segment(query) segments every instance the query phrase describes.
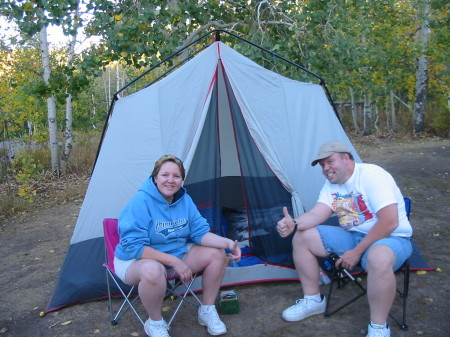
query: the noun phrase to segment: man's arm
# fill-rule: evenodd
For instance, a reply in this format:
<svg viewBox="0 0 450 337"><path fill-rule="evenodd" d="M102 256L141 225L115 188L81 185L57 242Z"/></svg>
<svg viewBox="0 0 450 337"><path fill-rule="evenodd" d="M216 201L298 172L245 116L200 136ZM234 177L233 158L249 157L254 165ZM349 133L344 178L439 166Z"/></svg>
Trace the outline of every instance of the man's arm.
<svg viewBox="0 0 450 337"><path fill-rule="evenodd" d="M337 266L341 265L343 267L350 270L360 261L361 257L371 244L378 240L389 236L395 229L398 225L398 211L397 204L391 204L380 209L376 214L378 218L377 222L365 237L355 248L344 253L336 263Z"/></svg>
<svg viewBox="0 0 450 337"><path fill-rule="evenodd" d="M332 214L332 210L326 205L322 203L318 203L309 211L304 213L298 217L294 219L290 216L288 212L286 207L283 207L284 218L277 222L277 229L281 237L287 237L294 231L295 227L295 223L297 223L297 230L302 231L307 229L312 228L326 221Z"/></svg>

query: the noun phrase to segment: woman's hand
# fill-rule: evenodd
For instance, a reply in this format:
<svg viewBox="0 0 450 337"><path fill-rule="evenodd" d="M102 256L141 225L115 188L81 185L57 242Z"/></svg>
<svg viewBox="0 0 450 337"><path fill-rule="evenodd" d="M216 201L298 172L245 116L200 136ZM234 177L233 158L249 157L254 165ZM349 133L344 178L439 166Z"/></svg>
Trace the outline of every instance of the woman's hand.
<svg viewBox="0 0 450 337"><path fill-rule="evenodd" d="M231 252L232 253L228 255L230 259L231 259L235 262L239 262L241 258L241 250L239 246L238 245L238 241L236 240L234 241L230 240L229 243L228 248Z"/></svg>
<svg viewBox="0 0 450 337"><path fill-rule="evenodd" d="M178 275L182 283L186 283L190 281L192 278L192 272L191 270L182 260L178 259L178 261L173 267L175 271L176 275Z"/></svg>

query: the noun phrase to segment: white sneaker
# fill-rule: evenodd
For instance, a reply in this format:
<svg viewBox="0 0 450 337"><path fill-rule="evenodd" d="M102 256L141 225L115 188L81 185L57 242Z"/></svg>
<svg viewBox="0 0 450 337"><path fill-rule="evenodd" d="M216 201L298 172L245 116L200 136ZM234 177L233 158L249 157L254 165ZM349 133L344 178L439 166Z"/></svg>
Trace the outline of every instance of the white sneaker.
<svg viewBox="0 0 450 337"><path fill-rule="evenodd" d="M145 322L144 327L144 329L147 335L151 337L170 337L168 333L169 327L163 318L161 321L154 321L149 319Z"/></svg>
<svg viewBox="0 0 450 337"><path fill-rule="evenodd" d="M215 336L225 334L227 331L225 324L221 321L217 312L215 306L210 306L206 312L202 312L200 307L198 310L198 321L200 325L206 326L209 334Z"/></svg>
<svg viewBox="0 0 450 337"><path fill-rule="evenodd" d="M313 315L318 314L324 313L326 308L326 300L324 296L321 303L314 300L308 299L302 298L304 299L298 299L294 305L284 310L282 314L282 318L287 321L299 321Z"/></svg>
<svg viewBox="0 0 450 337"><path fill-rule="evenodd" d="M371 324L369 324L368 329L368 333L366 337L390 337L390 329L388 325L386 325L386 328L378 329L372 327Z"/></svg>

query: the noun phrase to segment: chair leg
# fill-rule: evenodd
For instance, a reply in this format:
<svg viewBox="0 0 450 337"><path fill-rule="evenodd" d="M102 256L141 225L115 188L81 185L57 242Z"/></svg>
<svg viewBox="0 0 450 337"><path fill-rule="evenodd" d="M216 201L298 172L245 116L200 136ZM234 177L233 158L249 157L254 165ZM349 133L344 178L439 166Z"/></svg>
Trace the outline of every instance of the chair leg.
<svg viewBox="0 0 450 337"><path fill-rule="evenodd" d="M403 330L408 330L408 326L406 322L407 308L407 300L409 289L410 269L410 265L408 260L404 263L403 268L403 278L404 276L403 285L403 291L399 291L397 288L397 291L402 299L402 321L399 320L390 313L389 312L389 317L395 321L400 327Z"/></svg>
<svg viewBox="0 0 450 337"><path fill-rule="evenodd" d="M191 289L192 285L195 280L197 276L198 275L194 275L191 281L185 284L184 285L185 289L183 295L179 295L174 292L174 291L178 286L181 282L177 282L174 286L172 290L168 288L168 292L180 298L180 301L177 306L168 323L169 327L170 326L175 317L184 301L186 301L192 305L197 307L201 305L201 301L200 300L197 296ZM190 300L185 296L189 295L189 294L193 296L197 302L197 303L194 302Z"/></svg>
<svg viewBox="0 0 450 337"><path fill-rule="evenodd" d="M106 268L107 275L109 275L121 293L123 297L123 301L117 312L113 318L112 307L112 303L110 303L111 321L112 325L116 325L121 317L130 309L132 310L143 326L144 322L134 307L134 304L139 297L138 295L132 299L131 298L134 288L133 286L127 294L126 294L120 286L112 273ZM109 285L109 278L107 277L107 281ZM110 292L108 289L108 293L110 297ZM125 305L127 307L124 309Z"/></svg>
<svg viewBox="0 0 450 337"><path fill-rule="evenodd" d="M332 280L331 281L328 296L326 299L326 307L324 315L326 317L331 317L335 313L339 311L355 301L366 294L366 289L362 286L358 280L351 275L348 271L343 268L335 268L333 272ZM334 310L330 312L329 306L331 298L333 287L334 282L338 282L338 288L341 288L350 281L346 280L345 281L345 277L344 272L349 278L349 279L361 289L361 293L360 293L340 306Z"/></svg>

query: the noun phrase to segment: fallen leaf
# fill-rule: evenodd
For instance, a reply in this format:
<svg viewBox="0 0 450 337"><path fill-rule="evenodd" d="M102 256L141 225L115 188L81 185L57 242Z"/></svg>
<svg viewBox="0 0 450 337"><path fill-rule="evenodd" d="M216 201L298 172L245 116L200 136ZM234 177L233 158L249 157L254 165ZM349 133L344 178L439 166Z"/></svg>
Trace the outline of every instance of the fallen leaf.
<svg viewBox="0 0 450 337"><path fill-rule="evenodd" d="M135 332L133 332L129 335L136 337L139 336L139 333Z"/></svg>
<svg viewBox="0 0 450 337"><path fill-rule="evenodd" d="M100 329L95 329L94 332L94 334L96 334L100 333Z"/></svg>
<svg viewBox="0 0 450 337"><path fill-rule="evenodd" d="M33 310L37 310L38 308L39 307L34 307Z"/></svg>
<svg viewBox="0 0 450 337"><path fill-rule="evenodd" d="M433 298L427 297L426 296L425 301L428 303L432 303L433 302Z"/></svg>
<svg viewBox="0 0 450 337"><path fill-rule="evenodd" d="M44 317L45 316L45 312L41 311L39 315L40 317Z"/></svg>
<svg viewBox="0 0 450 337"><path fill-rule="evenodd" d="M436 268L436 270L435 268L436 272L441 272L442 271L441 268Z"/></svg>
<svg viewBox="0 0 450 337"><path fill-rule="evenodd" d="M3 328L0 330L0 334L1 332L2 334L8 331L8 329L7 328Z"/></svg>
<svg viewBox="0 0 450 337"><path fill-rule="evenodd" d="M67 325L73 322L70 320L68 321L66 321L60 324L63 326Z"/></svg>
<svg viewBox="0 0 450 337"><path fill-rule="evenodd" d="M423 275L427 273L428 272L424 270L420 270L416 272L418 275Z"/></svg>
<svg viewBox="0 0 450 337"><path fill-rule="evenodd" d="M417 332L418 335L422 335L424 332L420 330L418 331Z"/></svg>
<svg viewBox="0 0 450 337"><path fill-rule="evenodd" d="M170 308L168 306L164 306L162 309L163 312L167 312Z"/></svg>
<svg viewBox="0 0 450 337"><path fill-rule="evenodd" d="M54 253L54 250L52 249L48 251L50 252L48 253Z"/></svg>
<svg viewBox="0 0 450 337"><path fill-rule="evenodd" d="M434 233L433 236L435 237L439 237L440 235L440 233Z"/></svg>

